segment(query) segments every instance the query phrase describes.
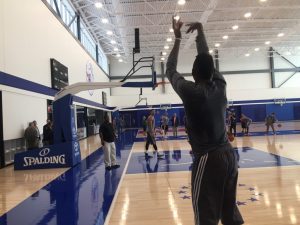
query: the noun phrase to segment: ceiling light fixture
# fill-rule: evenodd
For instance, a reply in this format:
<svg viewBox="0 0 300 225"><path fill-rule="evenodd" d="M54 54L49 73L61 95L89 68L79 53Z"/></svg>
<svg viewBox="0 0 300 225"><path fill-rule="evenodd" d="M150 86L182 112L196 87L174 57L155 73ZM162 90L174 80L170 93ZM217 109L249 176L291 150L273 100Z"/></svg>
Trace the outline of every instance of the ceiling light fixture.
<svg viewBox="0 0 300 225"><path fill-rule="evenodd" d="M112 35L114 33L111 31L107 31L106 34L108 35Z"/></svg>
<svg viewBox="0 0 300 225"><path fill-rule="evenodd" d="M216 43L215 46L216 47L220 47L220 43Z"/></svg>
<svg viewBox="0 0 300 225"><path fill-rule="evenodd" d="M173 17L175 18L174 19L177 21L181 18L179 17L181 16L177 15Z"/></svg>
<svg viewBox="0 0 300 225"><path fill-rule="evenodd" d="M245 56L248 57L251 55L248 53L246 53Z"/></svg>
<svg viewBox="0 0 300 225"><path fill-rule="evenodd" d="M167 55L167 52L162 52L162 55L165 56Z"/></svg>
<svg viewBox="0 0 300 225"><path fill-rule="evenodd" d="M117 61L122 62L123 62L123 59L120 59Z"/></svg>
<svg viewBox="0 0 300 225"><path fill-rule="evenodd" d="M117 54L116 57L118 57L118 58L122 56L119 54Z"/></svg>
<svg viewBox="0 0 300 225"><path fill-rule="evenodd" d="M163 61L166 59L163 57L160 59Z"/></svg>
<svg viewBox="0 0 300 225"><path fill-rule="evenodd" d="M250 18L252 15L252 13L250 12L246 13L244 15L245 18Z"/></svg>
<svg viewBox="0 0 300 225"><path fill-rule="evenodd" d="M232 26L233 31L234 30L236 30L240 27L237 25L236 25Z"/></svg>
<svg viewBox="0 0 300 225"><path fill-rule="evenodd" d="M268 0L260 0L260 2L266 2Z"/></svg>
<svg viewBox="0 0 300 225"><path fill-rule="evenodd" d="M265 44L268 45L272 42L269 41L266 41Z"/></svg>
<svg viewBox="0 0 300 225"><path fill-rule="evenodd" d="M169 32L172 32L173 34L174 31L172 27L171 29L170 27Z"/></svg>
<svg viewBox="0 0 300 225"><path fill-rule="evenodd" d="M103 6L104 5L100 2L96 2L95 5L96 8L102 8Z"/></svg>
<svg viewBox="0 0 300 225"><path fill-rule="evenodd" d="M256 48L254 49L256 52L260 50L260 48Z"/></svg>
<svg viewBox="0 0 300 225"><path fill-rule="evenodd" d="M172 38L167 38L167 42L171 42L172 40Z"/></svg>
<svg viewBox="0 0 300 225"><path fill-rule="evenodd" d="M185 5L186 1L187 0L178 0L177 4L178 2L178 5Z"/></svg>
<svg viewBox="0 0 300 225"><path fill-rule="evenodd" d="M290 56L292 54L290 53L292 52L289 51L285 52L285 54L286 55Z"/></svg>
<svg viewBox="0 0 300 225"><path fill-rule="evenodd" d="M115 40L111 40L110 44L111 43L112 44L116 44L116 41Z"/></svg>
<svg viewBox="0 0 300 225"><path fill-rule="evenodd" d="M283 33L280 33L276 36L281 37L282 37L286 34Z"/></svg>
<svg viewBox="0 0 300 225"><path fill-rule="evenodd" d="M222 39L227 40L228 39L228 35L226 35L222 37L224 38Z"/></svg>
<svg viewBox="0 0 300 225"><path fill-rule="evenodd" d="M117 51L118 51L118 47L117 49L116 47L112 50Z"/></svg>
<svg viewBox="0 0 300 225"><path fill-rule="evenodd" d="M213 50L209 50L209 53L212 54L213 52Z"/></svg>
<svg viewBox="0 0 300 225"><path fill-rule="evenodd" d="M107 18L103 18L102 17L101 22L105 24L108 23L108 19Z"/></svg>
<svg viewBox="0 0 300 225"><path fill-rule="evenodd" d="M165 47L164 45L164 49L169 49L169 46L167 44Z"/></svg>

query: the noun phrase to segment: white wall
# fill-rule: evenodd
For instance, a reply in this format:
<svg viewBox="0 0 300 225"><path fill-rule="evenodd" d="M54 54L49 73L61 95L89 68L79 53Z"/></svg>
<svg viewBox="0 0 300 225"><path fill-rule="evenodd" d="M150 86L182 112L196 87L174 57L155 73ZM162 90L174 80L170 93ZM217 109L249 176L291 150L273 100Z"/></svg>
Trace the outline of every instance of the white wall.
<svg viewBox="0 0 300 225"><path fill-rule="evenodd" d="M13 0L0 0L0 70L9 74L50 87L51 87L50 58L54 58L63 64L68 67L69 77L69 84L86 81L86 65L89 61L92 65L95 79L95 82L110 81L104 73L76 40L65 28L41 0L29 0L25 1ZM46 120L47 112L46 99L52 99L51 97L0 85L0 89L3 93L3 106L4 136L5 140L13 139L22 137L24 129L30 121L37 120L41 129ZM106 91L108 98L108 105L110 102L110 93L108 88L103 90L96 90L92 96L86 91L77 95L95 102L102 103L102 91Z"/></svg>
<svg viewBox="0 0 300 225"><path fill-rule="evenodd" d="M47 108L46 99L39 98L30 96L13 93L12 92L2 91L3 101L3 120L4 136L4 140L16 139L24 136L24 130L28 127L28 123L33 121L33 119L37 121L40 132L42 133L43 126L46 122L47 116Z"/></svg>
<svg viewBox="0 0 300 225"><path fill-rule="evenodd" d="M42 1L32 0L27 0L26 3L18 0L1 0L1 9L0 13L2 20L0 37L2 36L4 40L0 41L1 54L4 62L0 66L0 70L13 75L51 87L50 62L50 58L54 58L69 68L69 84L82 81L86 81L86 66L87 62L91 62L94 71L95 81L107 81L109 80L104 73L57 19ZM101 90L97 90L92 97L87 91L78 95L90 100L99 102L102 99ZM107 93L109 97L109 90L106 89Z"/></svg>
<svg viewBox="0 0 300 225"><path fill-rule="evenodd" d="M281 88L271 88L271 79L269 73L261 73L257 74L240 74L224 75L227 82L227 93L228 99L239 100L253 100L279 98L299 98L300 96L300 75L298 74L294 77ZM270 69L269 62L268 53L263 50L257 53L252 53L250 57L246 57L242 54L238 55L227 54L227 52L220 51L220 62L219 60L220 71L256 70ZM161 85L154 92L149 89L144 89L143 93L143 97L147 97L149 104L182 103L171 86L167 83L166 88L166 94L161 94ZM113 105L122 106L134 106L138 100L139 90L137 89L114 88L112 91L112 95L111 99ZM195 52L189 52L180 54L177 70L182 73L190 73L192 69L192 64L195 57ZM278 83L291 74L276 73L276 83ZM112 60L111 68L118 67L118 71L122 71L124 64ZM277 62L275 58L275 68L290 68L288 65ZM296 57L290 56L291 60L299 67L300 57ZM146 79L131 80L134 81L141 81ZM186 79L192 80L192 77L186 77ZM112 73L112 76L121 74Z"/></svg>

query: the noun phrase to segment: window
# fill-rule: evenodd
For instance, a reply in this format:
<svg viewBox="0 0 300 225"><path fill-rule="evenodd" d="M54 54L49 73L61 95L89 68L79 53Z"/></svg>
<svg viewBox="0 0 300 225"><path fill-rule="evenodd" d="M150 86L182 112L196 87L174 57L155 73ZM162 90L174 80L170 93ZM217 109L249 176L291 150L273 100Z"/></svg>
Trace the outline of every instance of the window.
<svg viewBox="0 0 300 225"><path fill-rule="evenodd" d="M77 19L73 20L76 15L76 14L73 8L70 3L66 0L56 0L57 4L58 9L60 13L61 18L66 25L69 26L70 31L77 37L78 37L77 24ZM88 31L86 27L83 23L80 23L80 28L81 42L85 49L89 52L92 57L96 60L96 43ZM99 66L107 73L109 73L108 68L108 60L101 47L98 44L98 57L99 55L98 62ZM55 12L58 13L56 8L55 1L55 0L47 0L48 4L52 7Z"/></svg>

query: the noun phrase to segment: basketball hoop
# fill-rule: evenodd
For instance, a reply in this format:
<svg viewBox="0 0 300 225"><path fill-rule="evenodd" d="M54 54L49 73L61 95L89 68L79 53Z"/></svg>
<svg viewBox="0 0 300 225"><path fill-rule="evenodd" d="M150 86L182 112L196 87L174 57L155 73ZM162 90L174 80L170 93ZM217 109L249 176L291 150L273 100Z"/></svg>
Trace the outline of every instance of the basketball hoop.
<svg viewBox="0 0 300 225"><path fill-rule="evenodd" d="M280 98L278 99L274 99L274 104L282 106L286 103L286 99L284 98Z"/></svg>
<svg viewBox="0 0 300 225"><path fill-rule="evenodd" d="M160 104L160 109L166 111L172 109L172 104L162 104L161 106Z"/></svg>

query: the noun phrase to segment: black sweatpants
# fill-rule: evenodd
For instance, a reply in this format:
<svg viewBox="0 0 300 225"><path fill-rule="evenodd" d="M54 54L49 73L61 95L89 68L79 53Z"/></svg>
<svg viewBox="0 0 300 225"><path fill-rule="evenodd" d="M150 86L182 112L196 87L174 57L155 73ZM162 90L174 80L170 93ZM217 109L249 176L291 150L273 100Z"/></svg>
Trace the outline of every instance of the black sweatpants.
<svg viewBox="0 0 300 225"><path fill-rule="evenodd" d="M195 218L195 225L218 225L220 218L224 225L239 225L244 223L243 219L236 205L236 190L238 175L238 167L236 157L234 151L230 145L221 147L217 150L195 158L192 171L192 199Z"/></svg>
<svg viewBox="0 0 300 225"><path fill-rule="evenodd" d="M229 131L230 129L230 133L234 134L235 137L236 135L236 124L231 124L230 127Z"/></svg>
<svg viewBox="0 0 300 225"><path fill-rule="evenodd" d="M149 146L151 143L156 151L158 149L156 143L154 135L149 132L147 132L146 144L145 149L146 147L146 152L149 148Z"/></svg>

